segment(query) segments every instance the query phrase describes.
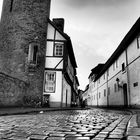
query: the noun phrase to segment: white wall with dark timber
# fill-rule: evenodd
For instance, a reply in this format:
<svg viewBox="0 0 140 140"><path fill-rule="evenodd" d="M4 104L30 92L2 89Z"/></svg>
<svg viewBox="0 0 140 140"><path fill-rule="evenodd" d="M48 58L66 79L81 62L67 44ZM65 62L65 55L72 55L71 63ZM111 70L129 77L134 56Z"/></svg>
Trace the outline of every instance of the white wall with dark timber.
<svg viewBox="0 0 140 140"><path fill-rule="evenodd" d="M130 89L130 104L133 106L140 106L140 48L139 43L140 45L139 36L137 39L136 37L132 43L131 43L127 49L128 62L129 66L128 65L129 73Z"/></svg>

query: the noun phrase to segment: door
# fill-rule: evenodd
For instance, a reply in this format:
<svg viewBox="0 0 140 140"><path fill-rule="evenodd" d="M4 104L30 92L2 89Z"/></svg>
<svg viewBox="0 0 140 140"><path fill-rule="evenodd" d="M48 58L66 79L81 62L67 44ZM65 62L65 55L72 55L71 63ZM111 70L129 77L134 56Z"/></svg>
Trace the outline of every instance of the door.
<svg viewBox="0 0 140 140"><path fill-rule="evenodd" d="M67 101L68 103L67 99L68 95L68 90L66 88L66 108L67 106Z"/></svg>
<svg viewBox="0 0 140 140"><path fill-rule="evenodd" d="M123 84L123 88L124 100L124 107L128 107L128 103L127 90L127 84L125 84L127 83Z"/></svg>

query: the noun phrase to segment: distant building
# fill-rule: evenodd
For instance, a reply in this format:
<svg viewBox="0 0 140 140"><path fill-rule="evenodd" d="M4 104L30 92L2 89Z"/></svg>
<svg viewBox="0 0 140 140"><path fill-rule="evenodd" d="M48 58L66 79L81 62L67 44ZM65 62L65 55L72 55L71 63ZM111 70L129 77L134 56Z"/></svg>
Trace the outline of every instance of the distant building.
<svg viewBox="0 0 140 140"><path fill-rule="evenodd" d="M90 105L90 101L89 97L90 99L89 90L89 83L85 88L85 90L83 92L82 97L84 104L87 103L85 104Z"/></svg>
<svg viewBox="0 0 140 140"><path fill-rule="evenodd" d="M46 61L45 68L44 87L43 99L44 103L49 98L51 108L52 107L67 107L73 105L71 104L76 104L76 100L78 93L78 88L79 84L76 71L77 66L70 37L63 32L64 26L64 20L65 19L59 18L57 19L53 19L53 21L49 20L48 25L46 52Z"/></svg>
<svg viewBox="0 0 140 140"><path fill-rule="evenodd" d="M93 106L106 106L104 107L111 106L134 107L140 107L140 17L126 35L118 47L108 60L102 67L100 70L99 65L93 69L92 68L91 73L89 77L89 88L88 93L90 96L90 100L88 100L88 104L92 105Z"/></svg>

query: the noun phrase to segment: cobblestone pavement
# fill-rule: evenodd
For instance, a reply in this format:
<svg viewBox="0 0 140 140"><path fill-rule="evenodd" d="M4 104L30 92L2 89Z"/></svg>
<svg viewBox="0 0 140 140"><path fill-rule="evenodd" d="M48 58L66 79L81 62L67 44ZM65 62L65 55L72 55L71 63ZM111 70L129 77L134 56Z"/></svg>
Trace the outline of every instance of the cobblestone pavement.
<svg viewBox="0 0 140 140"><path fill-rule="evenodd" d="M118 140L122 139L125 135L127 130L127 125L130 120L132 120L136 119L130 114L124 111L109 111L101 109L92 109L88 110L58 111L52 111L43 113L43 112L36 114L19 115L3 116L0 117L0 140Z"/></svg>

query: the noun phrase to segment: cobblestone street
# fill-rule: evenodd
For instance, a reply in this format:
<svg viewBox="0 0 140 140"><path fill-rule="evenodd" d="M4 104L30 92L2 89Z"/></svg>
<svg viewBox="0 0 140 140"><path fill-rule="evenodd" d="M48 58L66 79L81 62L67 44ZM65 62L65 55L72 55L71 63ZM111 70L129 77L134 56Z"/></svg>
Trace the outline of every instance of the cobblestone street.
<svg viewBox="0 0 140 140"><path fill-rule="evenodd" d="M42 112L35 114L20 115L2 116L0 118L0 134L1 140L28 140L26 139L33 140L105 140L117 140L121 139L125 136L126 132L127 125L129 121L132 117L132 115L127 112L121 111L115 111L99 109L91 109L89 110L80 110L58 111L54 111Z"/></svg>

